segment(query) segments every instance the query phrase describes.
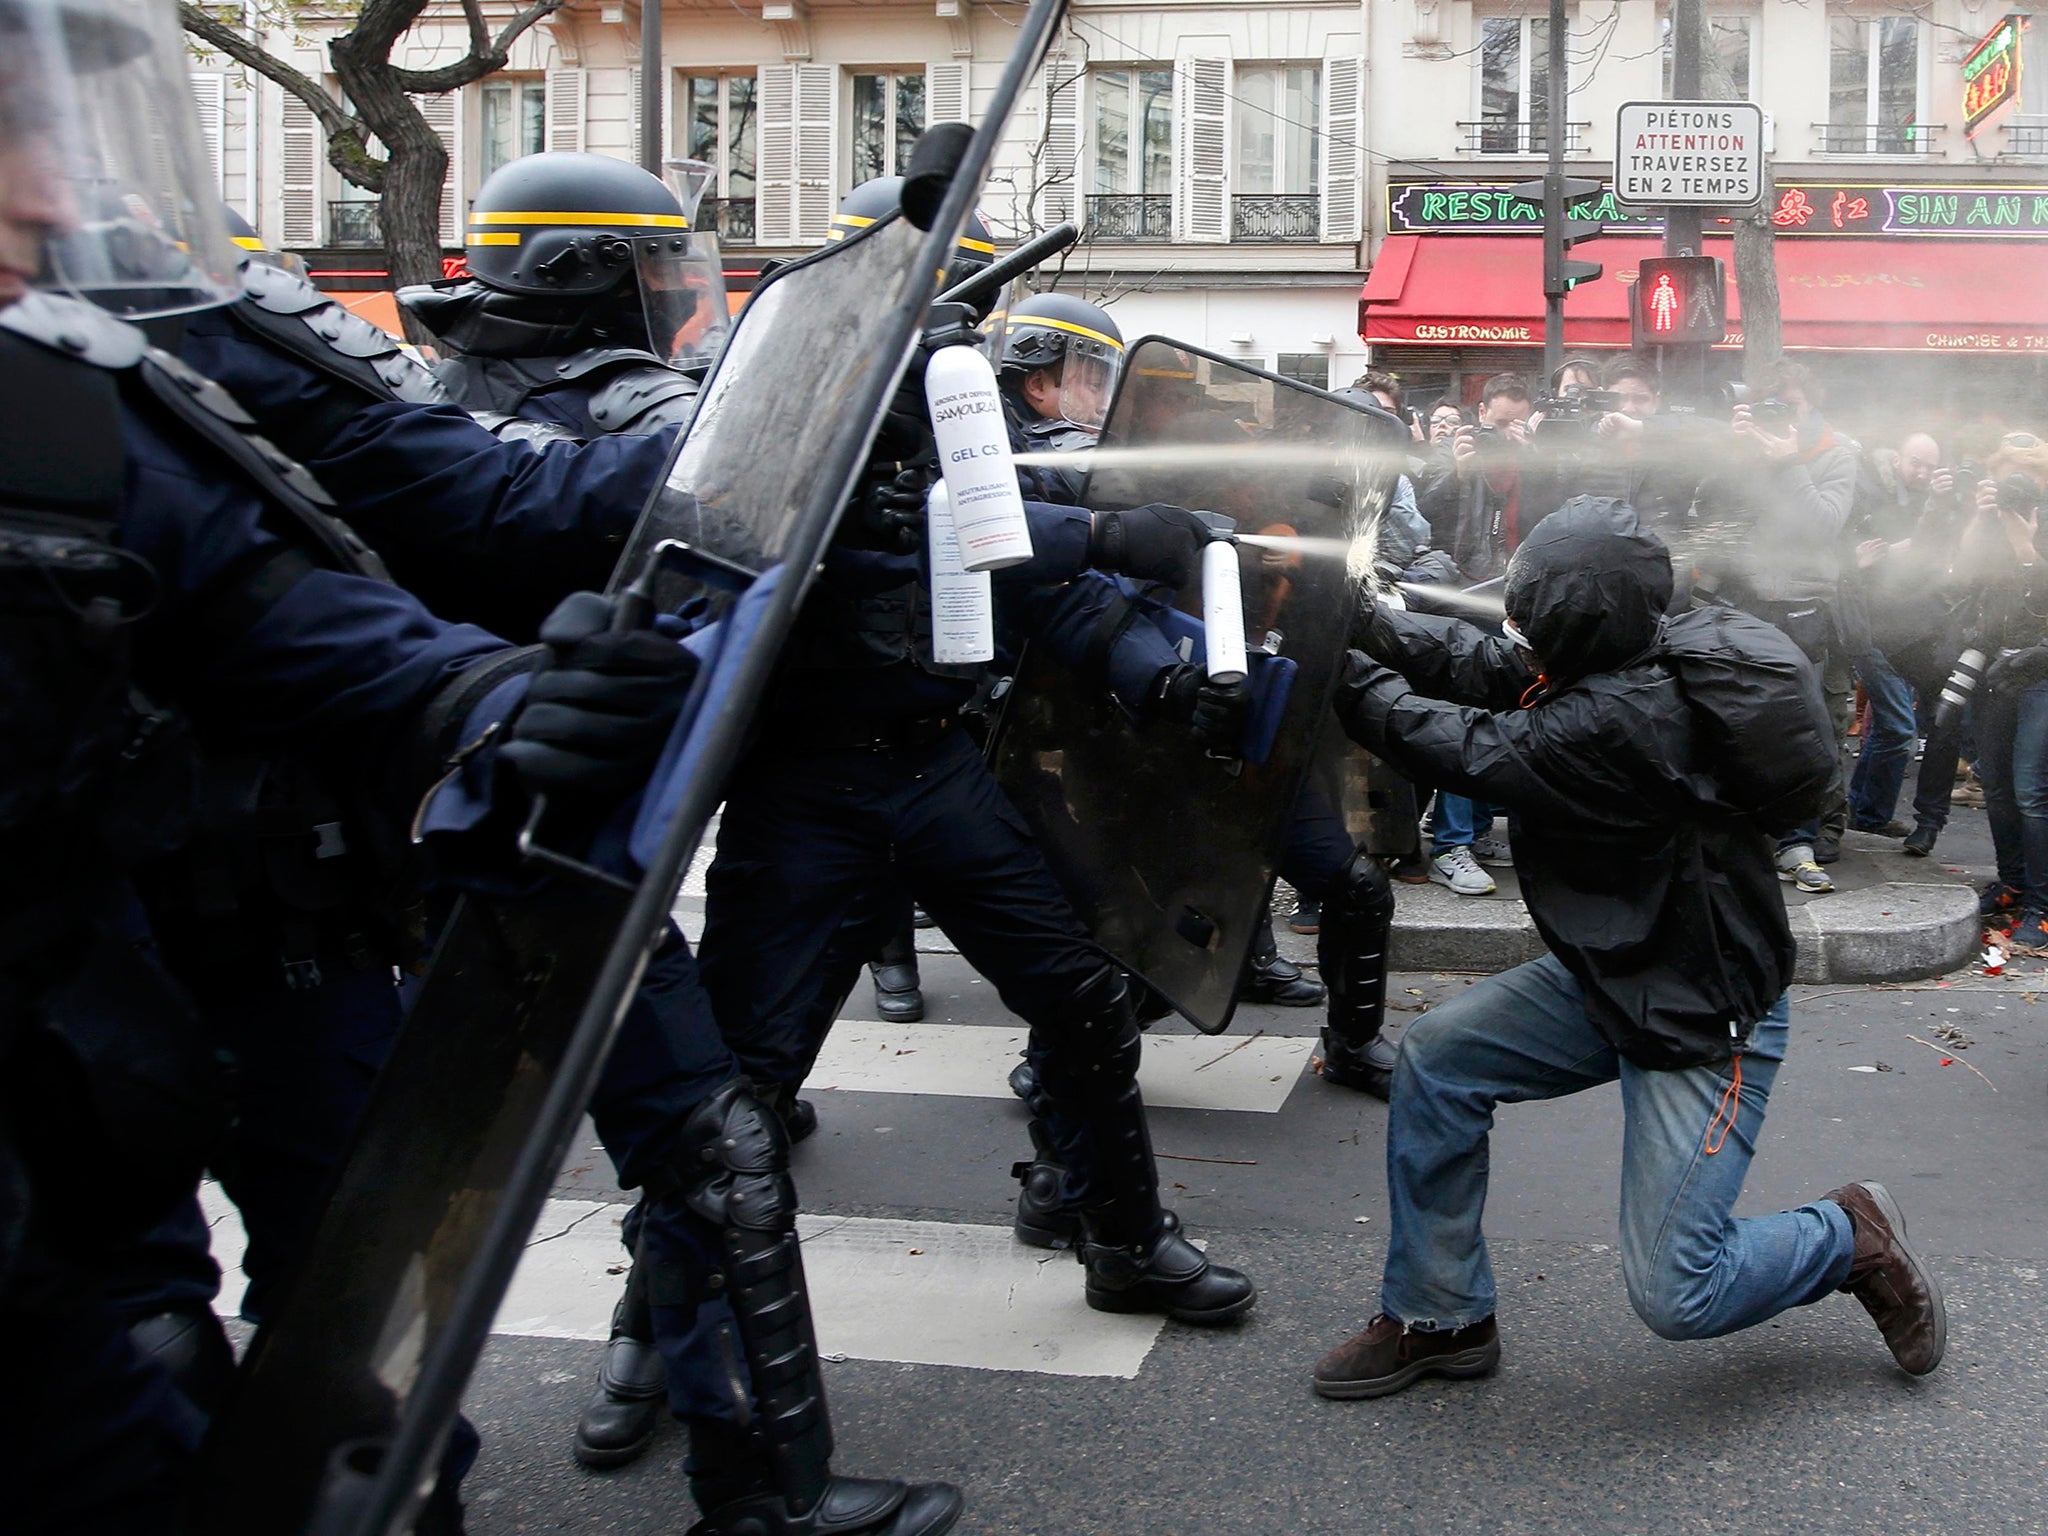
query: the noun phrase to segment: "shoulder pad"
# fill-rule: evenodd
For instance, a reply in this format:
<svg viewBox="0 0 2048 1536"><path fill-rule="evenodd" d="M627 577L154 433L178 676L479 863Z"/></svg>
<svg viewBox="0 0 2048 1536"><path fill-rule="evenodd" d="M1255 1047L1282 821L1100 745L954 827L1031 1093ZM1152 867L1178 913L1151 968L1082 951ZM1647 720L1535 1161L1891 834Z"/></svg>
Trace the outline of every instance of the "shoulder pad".
<svg viewBox="0 0 2048 1536"><path fill-rule="evenodd" d="M0 327L48 348L108 370L123 370L139 364L149 345L142 331L87 302L41 292L32 292L0 313Z"/></svg>
<svg viewBox="0 0 2048 1536"><path fill-rule="evenodd" d="M354 313L306 281L281 270L252 264L245 278L245 303L237 311L255 328L311 364L373 393L383 392L408 403L450 403L451 397L426 365L405 352L397 338ZM283 322L294 322L305 329L302 335Z"/></svg>
<svg viewBox="0 0 2048 1536"><path fill-rule="evenodd" d="M470 412L477 422L501 440L512 442L524 442L536 447L555 442L581 443L585 440L565 426L551 421L533 420L502 412L479 410Z"/></svg>
<svg viewBox="0 0 2048 1536"><path fill-rule="evenodd" d="M264 263L250 262L243 271L243 287L247 297L264 309L274 314L299 315L333 302L329 296L305 279L283 269Z"/></svg>
<svg viewBox="0 0 2048 1536"><path fill-rule="evenodd" d="M561 359L554 364L554 375L565 381L581 380L599 372L631 366L647 366L671 371L663 360L645 349L622 347L592 347Z"/></svg>
<svg viewBox="0 0 2048 1536"><path fill-rule="evenodd" d="M686 424L694 413L700 387L697 381L671 368L658 364L624 371L605 381L592 394L586 407L591 420L606 433L649 434L669 426Z"/></svg>
<svg viewBox="0 0 2048 1536"><path fill-rule="evenodd" d="M203 410L239 429L254 427L255 419L240 404L228 390L170 352L148 346L146 353L149 363L166 375Z"/></svg>
<svg viewBox="0 0 2048 1536"><path fill-rule="evenodd" d="M1035 447L1054 452L1073 452L1096 447L1098 439L1096 435L1065 421L1040 421L1023 428L1023 434Z"/></svg>

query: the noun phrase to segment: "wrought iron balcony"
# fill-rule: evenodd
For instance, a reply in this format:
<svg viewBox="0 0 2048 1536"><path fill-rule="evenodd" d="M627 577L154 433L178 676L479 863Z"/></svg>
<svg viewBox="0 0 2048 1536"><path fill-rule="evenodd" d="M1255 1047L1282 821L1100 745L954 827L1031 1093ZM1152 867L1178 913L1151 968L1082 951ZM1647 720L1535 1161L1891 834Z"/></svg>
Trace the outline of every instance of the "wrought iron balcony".
<svg viewBox="0 0 2048 1536"><path fill-rule="evenodd" d="M699 204L695 226L698 231L716 234L723 243L748 246L756 241L756 201L751 198L707 198Z"/></svg>
<svg viewBox="0 0 2048 1536"><path fill-rule="evenodd" d="M1936 138L1946 125L1930 124L1891 124L1875 125L1826 123L1813 125L1820 152L1830 154L1863 154L1901 156L1931 154Z"/></svg>
<svg viewBox="0 0 2048 1536"><path fill-rule="evenodd" d="M380 249L386 244L381 222L381 204L375 200L331 201L328 205L328 243L331 248Z"/></svg>
<svg viewBox="0 0 2048 1536"><path fill-rule="evenodd" d="M1104 242L1164 242L1172 239L1173 207L1171 195L1137 194L1107 194L1087 197L1087 238Z"/></svg>
<svg viewBox="0 0 2048 1536"><path fill-rule="evenodd" d="M2005 154L2007 158L2026 159L2048 159L2048 123L2009 123Z"/></svg>
<svg viewBox="0 0 2048 1536"><path fill-rule="evenodd" d="M1288 194L1284 195L1238 195L1232 197L1232 238L1237 241L1314 242L1320 238L1321 200L1316 194Z"/></svg>
<svg viewBox="0 0 2048 1536"><path fill-rule="evenodd" d="M1543 155L1548 153L1549 124L1547 119L1490 118L1477 121L1462 121L1457 123L1463 138L1462 153L1486 155ZM1587 154L1586 136L1591 126L1590 122L1566 122L1564 152L1569 155Z"/></svg>

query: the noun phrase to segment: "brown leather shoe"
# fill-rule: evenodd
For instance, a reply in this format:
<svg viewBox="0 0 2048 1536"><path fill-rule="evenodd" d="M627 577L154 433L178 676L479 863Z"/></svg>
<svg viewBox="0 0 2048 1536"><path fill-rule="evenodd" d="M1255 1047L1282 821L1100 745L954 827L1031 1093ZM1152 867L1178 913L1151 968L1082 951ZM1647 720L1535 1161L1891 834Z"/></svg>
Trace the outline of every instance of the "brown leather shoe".
<svg viewBox="0 0 2048 1536"><path fill-rule="evenodd" d="M1318 1396L1339 1400L1376 1398L1403 1390L1426 1374L1465 1380L1490 1375L1499 1365L1499 1347L1495 1320L1491 1317L1458 1330L1429 1332L1415 1331L1383 1313L1374 1317L1365 1331L1324 1355L1314 1368L1313 1387Z"/></svg>
<svg viewBox="0 0 2048 1536"><path fill-rule="evenodd" d="M1883 1184L1858 1181L1831 1192L1825 1198L1841 1206L1850 1218L1855 1246L1850 1274L1842 1289L1856 1296L1875 1321L1901 1369L1922 1376L1936 1369L1944 1355L1946 1339L1945 1303L1936 1278L1906 1242L1904 1217Z"/></svg>

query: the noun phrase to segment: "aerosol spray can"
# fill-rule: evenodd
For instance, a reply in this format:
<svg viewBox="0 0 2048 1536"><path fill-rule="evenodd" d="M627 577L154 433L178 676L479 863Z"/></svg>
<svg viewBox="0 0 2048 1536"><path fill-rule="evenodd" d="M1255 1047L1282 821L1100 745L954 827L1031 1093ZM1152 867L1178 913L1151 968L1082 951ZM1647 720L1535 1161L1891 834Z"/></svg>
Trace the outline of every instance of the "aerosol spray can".
<svg viewBox="0 0 2048 1536"><path fill-rule="evenodd" d="M1026 563L1034 553L1010 449L1007 426L993 367L982 352L965 344L941 347L930 359L925 376L926 396L941 468L948 492L964 570L973 574Z"/></svg>
<svg viewBox="0 0 2048 1536"><path fill-rule="evenodd" d="M987 572L968 572L963 565L948 488L942 479L930 488L927 510L928 557L932 611L932 646L934 662L949 665L979 664L991 661L995 655L991 575Z"/></svg>
<svg viewBox="0 0 2048 1536"><path fill-rule="evenodd" d="M1248 674L1241 572L1237 545L1227 539L1215 539L1202 547L1202 587L1206 664L1210 680L1223 684L1243 682Z"/></svg>

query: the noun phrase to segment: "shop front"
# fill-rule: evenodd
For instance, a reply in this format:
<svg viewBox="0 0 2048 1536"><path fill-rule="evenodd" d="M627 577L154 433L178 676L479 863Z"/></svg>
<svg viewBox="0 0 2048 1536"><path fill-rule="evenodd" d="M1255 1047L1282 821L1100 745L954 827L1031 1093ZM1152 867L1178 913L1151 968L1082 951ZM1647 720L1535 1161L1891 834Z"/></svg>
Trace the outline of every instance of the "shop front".
<svg viewBox="0 0 2048 1536"><path fill-rule="evenodd" d="M1826 381L1836 412L1872 420L1935 405L1943 416L2048 417L2048 187L1790 184L1778 189L1772 213L1785 346ZM1360 297L1359 328L1375 366L1397 373L1416 397L1474 398L1484 378L1499 371L1541 372L1542 320L1540 211L1508 195L1507 185L1396 182L1389 185L1385 236ZM1620 209L1608 194L1591 214L1608 222L1610 234L1574 246L1572 255L1600 262L1603 275L1576 288L1565 302L1566 351L1612 354L1630 345L1629 298L1640 260L1661 253L1661 232L1640 211ZM1716 373L1731 377L1740 368L1742 293L1734 281L1731 231L1710 224L1704 249L1731 266L1729 341L1717 351Z"/></svg>

